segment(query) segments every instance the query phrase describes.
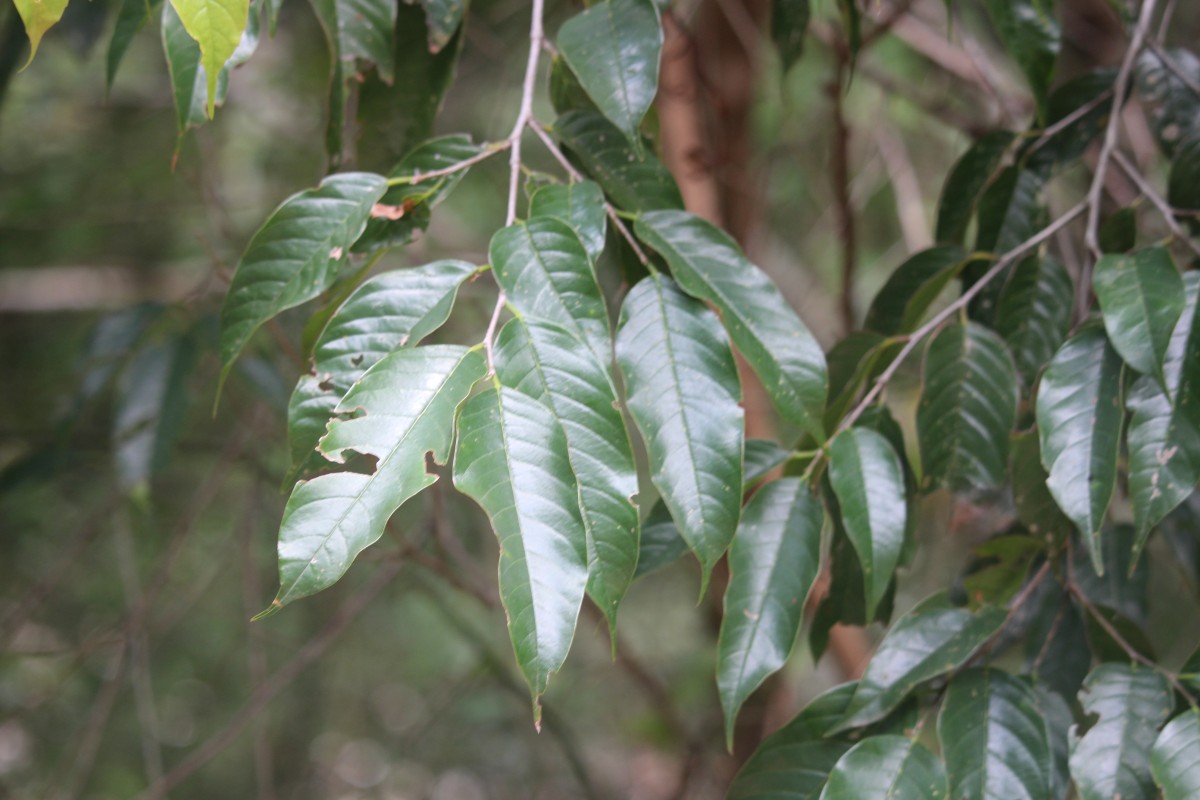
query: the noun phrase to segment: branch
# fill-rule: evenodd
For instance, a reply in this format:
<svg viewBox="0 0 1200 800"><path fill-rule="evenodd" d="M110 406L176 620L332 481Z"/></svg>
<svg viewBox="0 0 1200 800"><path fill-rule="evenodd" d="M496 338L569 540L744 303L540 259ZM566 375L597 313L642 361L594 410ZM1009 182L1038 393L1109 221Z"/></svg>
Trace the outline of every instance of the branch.
<svg viewBox="0 0 1200 800"><path fill-rule="evenodd" d="M1154 188L1131 160L1119 149L1113 152L1113 159L1127 176L1156 208L1161 214L1172 234L1195 253L1200 256L1200 246L1192 238L1178 223L1175 216L1175 212L1163 197Z"/></svg>
<svg viewBox="0 0 1200 800"><path fill-rule="evenodd" d="M509 150L512 146L512 138L497 142L486 143L481 151L475 155L445 167L425 172L417 171L409 175L396 176L388 179L387 186L392 187L403 185L410 185L447 176L466 169L475 164L481 162L502 151Z"/></svg>

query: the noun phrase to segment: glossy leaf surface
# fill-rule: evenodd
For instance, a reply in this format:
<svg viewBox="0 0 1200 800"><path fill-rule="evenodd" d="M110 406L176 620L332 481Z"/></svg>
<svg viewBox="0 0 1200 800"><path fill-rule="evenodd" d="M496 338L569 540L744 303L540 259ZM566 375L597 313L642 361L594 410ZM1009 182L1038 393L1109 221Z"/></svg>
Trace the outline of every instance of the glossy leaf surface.
<svg viewBox="0 0 1200 800"><path fill-rule="evenodd" d="M585 172L598 182L616 206L629 211L683 208L683 201L674 179L662 163L644 146L639 153L622 132L600 114L586 111L571 111L560 116L554 126L554 133L575 157Z"/></svg>
<svg viewBox="0 0 1200 800"><path fill-rule="evenodd" d="M927 748L910 738L897 735L884 735L864 739L841 757L830 774L826 785L820 796L820 800L864 800L868 798L887 798L891 800L939 800L946 797L946 775L942 764Z"/></svg>
<svg viewBox="0 0 1200 800"><path fill-rule="evenodd" d="M1062 36L1054 6L1051 0L988 0L987 6L998 33L1006 48L1025 74L1039 108L1044 114L1044 105L1053 75Z"/></svg>
<svg viewBox="0 0 1200 800"><path fill-rule="evenodd" d="M1014 357L1018 371L1027 386L1032 386L1041 370L1065 339L1070 325L1074 291L1070 276L1057 260L1049 256L1031 256L1021 261L1012 272L999 297L996 319L996 330L1004 338Z"/></svg>
<svg viewBox="0 0 1200 800"><path fill-rule="evenodd" d="M1177 716L1163 728L1153 746L1151 753L1151 769L1156 782L1163 792L1164 800L1189 800L1200 796L1200 711L1189 709Z"/></svg>
<svg viewBox="0 0 1200 800"><path fill-rule="evenodd" d="M1167 249L1152 247L1127 255L1110 254L1102 257L1095 266L1093 283L1111 344L1124 361L1139 372L1155 376L1165 386L1162 367L1169 342L1185 303L1183 283Z"/></svg>
<svg viewBox="0 0 1200 800"><path fill-rule="evenodd" d="M597 260L604 248L607 225L604 194L597 184L591 181L581 181L569 184L545 186L536 191L530 201L529 217L555 217L565 222L576 232L593 262Z"/></svg>
<svg viewBox="0 0 1200 800"><path fill-rule="evenodd" d="M918 252L897 267L877 294L868 311L864 327L888 336L913 330L940 293L956 277L963 266L966 256L962 248L954 245L943 245Z"/></svg>

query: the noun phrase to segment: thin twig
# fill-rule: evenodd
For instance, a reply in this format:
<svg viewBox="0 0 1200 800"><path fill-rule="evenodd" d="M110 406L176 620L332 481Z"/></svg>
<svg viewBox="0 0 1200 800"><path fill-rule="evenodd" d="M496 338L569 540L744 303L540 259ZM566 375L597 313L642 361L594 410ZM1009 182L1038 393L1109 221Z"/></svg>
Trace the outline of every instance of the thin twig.
<svg viewBox="0 0 1200 800"><path fill-rule="evenodd" d="M1165 222L1173 235L1196 254L1200 256L1200 246L1192 238L1178 223L1175 216L1175 212L1163 197L1154 188L1131 160L1119 149L1113 152L1113 159L1132 182L1136 185L1139 190L1161 214Z"/></svg>
<svg viewBox="0 0 1200 800"><path fill-rule="evenodd" d="M1140 51L1158 0L1143 0L1136 27L1113 86L1113 106L1095 168L1092 182L1087 196L1088 214L1084 237L1085 244L1096 260L1102 256L1099 240L1099 222L1102 196L1108 164L1117 144L1121 121L1121 110L1128 92L1130 79L1137 56ZM1085 274L1081 276L1080 291L1082 297L1087 297L1089 283L1086 267Z"/></svg>
<svg viewBox="0 0 1200 800"><path fill-rule="evenodd" d="M483 161L500 152L508 150L512 147L512 139L508 139L498 142L486 143L479 153L443 168L423 172L419 170L411 174L398 176L388 179L387 186L392 187L402 185L410 185L438 178L445 177L466 169L479 162Z"/></svg>
<svg viewBox="0 0 1200 800"><path fill-rule="evenodd" d="M1112 97L1112 90L1108 89L1040 132L1037 138L1023 154L1027 158L1046 144L1049 140L1105 102Z"/></svg>
<svg viewBox="0 0 1200 800"><path fill-rule="evenodd" d="M1200 83L1191 75L1157 42L1152 40L1147 40L1147 44L1159 57L1167 68L1189 89L1200 98Z"/></svg>

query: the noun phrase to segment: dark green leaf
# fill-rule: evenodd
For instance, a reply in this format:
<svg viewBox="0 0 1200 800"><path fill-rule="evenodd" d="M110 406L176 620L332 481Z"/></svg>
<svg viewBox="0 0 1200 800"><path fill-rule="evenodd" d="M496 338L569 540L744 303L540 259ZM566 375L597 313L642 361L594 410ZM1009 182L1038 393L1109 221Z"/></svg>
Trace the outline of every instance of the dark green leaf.
<svg viewBox="0 0 1200 800"><path fill-rule="evenodd" d="M948 175L939 200L936 234L936 240L941 243L962 244L965 240L971 218L985 189L997 175L1000 165L1016 137L1013 133L1006 131L994 131L986 134L971 146L958 160Z"/></svg>
<svg viewBox="0 0 1200 800"><path fill-rule="evenodd" d="M555 323L578 337L593 353L597 362L607 369L611 361L611 342L608 313L589 257L580 238L566 222L552 217L535 217L526 222L519 222L502 229L493 236L488 250L496 279L506 292L510 303L523 315Z"/></svg>
<svg viewBox="0 0 1200 800"><path fill-rule="evenodd" d="M1090 649L1097 661L1127 664L1131 662L1130 649L1152 662L1158 660L1155 651L1145 632L1140 625L1117 611L1101 606L1095 606L1095 613L1088 612L1085 617L1087 635ZM1106 622L1107 626L1100 623L1101 618ZM1116 637L1110 632L1116 630Z"/></svg>
<svg viewBox="0 0 1200 800"><path fill-rule="evenodd" d="M450 41L457 30L461 26L467 5L467 0L420 0L426 15L428 47L430 52L435 54L441 51Z"/></svg>
<svg viewBox="0 0 1200 800"><path fill-rule="evenodd" d="M920 684L954 669L967 660L995 634L1006 618L1005 610L995 607L985 607L975 612L951 606L943 592L928 598L894 624L878 647L844 715L830 733L863 726L880 719L897 706Z"/></svg>
<svg viewBox="0 0 1200 800"><path fill-rule="evenodd" d="M1057 260L1048 255L1027 257L1016 266L1000 293L996 316L996 330L1006 341L1014 357L1018 370L1027 386L1032 386L1041 370L1065 339L1070 325L1075 290L1070 276Z"/></svg>
<svg viewBox="0 0 1200 800"><path fill-rule="evenodd" d="M1045 580L1030 603L1031 617L1025 636L1024 668L1042 689L1056 693L1060 697L1073 699L1092 664L1085 624L1075 603L1056 580Z"/></svg>
<svg viewBox="0 0 1200 800"><path fill-rule="evenodd" d="M454 466L454 485L481 505L488 514L500 544L499 584L513 648L533 697L535 723L540 729L541 699L550 676L560 668L570 647L587 582L587 541L578 506L577 486L567 453L566 437L547 406L512 388L494 386L470 400L462 409Z"/></svg>
<svg viewBox="0 0 1200 800"><path fill-rule="evenodd" d="M1161 247L1150 247L1129 255L1104 255L1095 266L1093 282L1111 344L1126 363L1141 373L1154 376L1162 387L1166 385L1162 367L1168 345L1185 303L1183 282L1168 251Z"/></svg>
<svg viewBox="0 0 1200 800"><path fill-rule="evenodd" d="M1114 492L1123 413L1121 393L1122 369L1120 359L1109 344L1102 328L1095 324L1086 326L1064 344L1054 356L1041 379L1036 406L1042 462L1049 475L1047 486L1059 506L1084 534L1098 572L1103 571L1099 533Z"/></svg>
<svg viewBox="0 0 1200 800"><path fill-rule="evenodd" d="M999 256L1005 254L1031 237L1041 228L1043 209L1041 202L1041 194L1045 180L1032 170L1007 167L984 192L979 201L978 214L978 228L975 250ZM992 324L1001 288L1011 267L1000 277L995 279L976 296L970 306L971 317L987 324ZM964 286L971 286L993 265L988 260L969 263L963 272Z"/></svg>
<svg viewBox="0 0 1200 800"><path fill-rule="evenodd" d="M1040 709L1038 696L1028 683L997 669L969 669L951 680L938 716L937 729L945 761L951 797L964 800L1042 800L1050 795L1052 758L1047 728Z"/></svg>
<svg viewBox="0 0 1200 800"><path fill-rule="evenodd" d="M351 246L363 232L371 209L385 191L386 183L381 176L364 173L344 173L327 177L318 188L295 194L280 205L253 237L236 270L221 313L221 380L225 379L233 362L259 327L280 312L312 299L331 285Z"/></svg>
<svg viewBox="0 0 1200 800"><path fill-rule="evenodd" d="M822 412L826 401L827 381L825 360L821 347L764 272L746 259L730 236L696 215L680 211L660 211L641 214L634 225L636 234L666 259L678 283L688 294L715 304L736 346L759 377L779 412L792 423L804 426L816 436L823 438Z"/></svg>
<svg viewBox="0 0 1200 800"><path fill-rule="evenodd" d="M1172 391L1176 412L1191 423L1192 427L1200 431L1200 272L1190 271L1184 277L1187 302L1173 335L1164 364L1164 371L1168 377L1168 385Z"/></svg>
<svg viewBox="0 0 1200 800"><path fill-rule="evenodd" d="M452 442L456 409L486 369L481 352L453 346L432 346L399 350L380 361L365 374L338 404L337 412L363 415L334 421L319 445L323 455L336 462L344 461L349 450L377 458L374 473L337 472L296 484L285 509L279 537L280 589L272 610L328 587L341 577L359 552L379 539L389 518L405 501L437 480L425 471L427 454L440 464L446 462Z"/></svg>
<svg viewBox="0 0 1200 800"><path fill-rule="evenodd" d="M780 57L785 73L802 55L811 11L809 0L772 0L770 25L771 35Z"/></svg>
<svg viewBox="0 0 1200 800"><path fill-rule="evenodd" d="M397 3L384 0L309 0L325 31L331 48L330 57L335 62L350 62L351 67L346 74L347 78L354 74L353 64L357 58L375 64L384 82L392 83L395 67L392 38L397 12Z"/></svg>
<svg viewBox="0 0 1200 800"><path fill-rule="evenodd" d="M1044 542L1025 533L999 534L973 549L973 558L962 581L963 590L972 609L987 605L1004 605L1024 586L1031 565L1045 550Z"/></svg>
<svg viewBox="0 0 1200 800"><path fill-rule="evenodd" d="M1055 133L1044 139L1035 139L1027 150L1022 153L1022 160L1029 169L1047 178L1079 160L1092 142L1103 132L1112 110L1111 94L1116 72L1111 69L1100 69L1077 77L1055 88L1048 98L1043 131L1060 124ZM1073 121L1065 122L1069 116Z"/></svg>
<svg viewBox="0 0 1200 800"><path fill-rule="evenodd" d="M1104 530L1101 540L1104 569L1102 574L1097 574L1087 555L1081 551L1075 551L1074 582L1093 603L1115 610L1136 623L1141 624L1147 622L1147 611L1149 576L1149 566L1143 562L1135 562L1131 556L1135 539L1135 529L1128 525L1118 525Z"/></svg>
<svg viewBox="0 0 1200 800"><path fill-rule="evenodd" d="M904 544L907 509L903 466L887 440L880 434L865 428L853 428L838 435L831 448L829 473L831 485L837 497L847 535L854 546L864 575L866 614L871 617L887 590Z"/></svg>
<svg viewBox="0 0 1200 800"><path fill-rule="evenodd" d="M110 91L118 69L133 39L145 26L149 20L151 14L161 0L122 0L115 23L106 58L106 88Z"/></svg>
<svg viewBox="0 0 1200 800"><path fill-rule="evenodd" d="M1200 212L1200 133L1196 133L1194 137L1181 145L1172 164L1168 184L1167 201L1174 208L1191 213L1186 219L1193 234L1200 232L1200 222L1197 217Z"/></svg>
<svg viewBox="0 0 1200 800"><path fill-rule="evenodd" d="M877 294L868 311L864 325L868 329L888 336L912 331L938 296L959 273L965 264L966 254L958 245L942 245L916 253L898 267Z"/></svg>
<svg viewBox="0 0 1200 800"><path fill-rule="evenodd" d="M554 185L542 187L535 192L530 201L529 217L533 218L542 216L555 217L567 223L578 235L593 262L597 261L604 248L607 226L604 194L598 185L590 181L582 181L565 185Z"/></svg>
<svg viewBox="0 0 1200 800"><path fill-rule="evenodd" d="M741 389L731 351L717 317L701 303L683 294L669 279L653 275L636 285L625 298L616 340L616 353L628 392L627 405L645 441L653 479L683 536L702 564L702 586L734 536L740 511L742 479L743 411L739 404Z"/></svg>
<svg viewBox="0 0 1200 800"><path fill-rule="evenodd" d="M602 113L640 148L639 127L657 92L659 64L663 41L657 10L651 0L601 0L570 19L560 29L557 39L559 52Z"/></svg>
<svg viewBox="0 0 1200 800"><path fill-rule="evenodd" d="M887 735L867 738L857 744L841 757L830 774L826 785L820 796L820 800L865 800L869 798L887 798L891 800L939 800L946 797L946 774L941 762L927 749L912 739L897 735Z"/></svg>
<svg viewBox="0 0 1200 800"><path fill-rule="evenodd" d="M672 176L660 161L645 146L639 154L622 133L600 114L583 111L572 111L560 116L555 124L554 131L563 144L576 158L584 170L599 183L613 203L624 210L637 211L670 208L683 209L682 198Z"/></svg>
<svg viewBox="0 0 1200 800"><path fill-rule="evenodd" d="M975 323L949 325L942 329L929 344L922 369L924 387L917 411L917 428L926 485L943 486L955 490L992 487L1003 483L1006 475L1009 435L1015 423L1017 406L1017 378L1012 359L1004 343L995 333Z"/></svg>
<svg viewBox="0 0 1200 800"><path fill-rule="evenodd" d="M987 6L1000 38L1025 75L1039 109L1039 116L1044 118L1046 99L1052 79L1061 41L1061 33L1052 0L988 0Z"/></svg>
<svg viewBox="0 0 1200 800"><path fill-rule="evenodd" d="M592 101L564 60L560 57L554 57L551 62L549 82L549 89L551 104L557 114L564 114L570 111L585 111L599 114L599 110Z"/></svg>
<svg viewBox="0 0 1200 800"><path fill-rule="evenodd" d="M1027 527L1030 533L1040 537L1048 544L1059 541L1073 530L1074 526L1058 506L1046 485L1048 477L1041 459L1039 439L1036 432L1029 432L1016 437L1012 440L1010 473L1014 504L1019 521Z"/></svg>
<svg viewBox="0 0 1200 800"><path fill-rule="evenodd" d="M1098 232L1098 242L1103 253L1114 254L1129 253L1137 246L1138 227L1137 210L1134 206L1118 210L1108 217L1101 226Z"/></svg>
<svg viewBox="0 0 1200 800"><path fill-rule="evenodd" d="M1164 800L1193 800L1200 795L1200 711L1193 708L1183 712L1165 726L1153 746L1151 754L1151 770L1156 782L1162 788Z"/></svg>
<svg viewBox="0 0 1200 800"><path fill-rule="evenodd" d="M806 598L818 572L824 510L805 482L795 477L772 481L756 493L746 508L729 553L730 578L724 601L724 612L719 636L717 678L725 720L727 744L731 749L736 715L746 699L766 678L784 665L791 650L801 623Z"/></svg>
<svg viewBox="0 0 1200 800"><path fill-rule="evenodd" d="M565 433L567 455L578 485L578 503L587 542L588 593L604 613L614 634L618 605L634 575L638 553L639 514L633 500L638 491L638 480L630 440L606 366L595 359L580 339L555 324L529 317L511 320L498 337L494 356L497 375L501 382L545 404Z"/></svg>
<svg viewBox="0 0 1200 800"><path fill-rule="evenodd" d="M1140 101L1149 112L1151 125L1160 146L1168 157L1174 157L1177 146L1200 135L1200 96L1163 59L1159 52L1152 48L1145 48L1139 55L1136 65L1136 85ZM1200 59L1187 48L1174 48L1165 52L1176 67L1196 83L1200 83Z"/></svg>
<svg viewBox="0 0 1200 800"><path fill-rule="evenodd" d="M1073 737L1070 758L1070 770L1081 800L1111 800L1118 797L1128 800L1150 800L1156 795L1150 771L1150 754L1159 729L1167 719L1173 706L1170 686L1162 676L1145 668L1105 663L1089 674L1079 695L1079 700L1085 713L1098 716L1098 721L1079 739Z"/></svg>

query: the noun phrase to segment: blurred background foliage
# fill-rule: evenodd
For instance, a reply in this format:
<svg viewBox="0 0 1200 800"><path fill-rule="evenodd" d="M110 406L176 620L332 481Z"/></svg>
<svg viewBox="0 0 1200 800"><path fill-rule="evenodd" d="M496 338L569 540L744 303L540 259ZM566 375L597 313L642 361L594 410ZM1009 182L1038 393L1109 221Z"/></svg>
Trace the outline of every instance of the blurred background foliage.
<svg viewBox="0 0 1200 800"><path fill-rule="evenodd" d="M632 588L621 612L622 649L614 664L599 614L588 617L566 667L549 690L545 730L536 735L495 594L495 541L478 509L443 486L401 509L391 538L366 553L338 586L258 624L247 620L268 603L275 587L275 541L286 469L285 402L300 365L290 358L311 308L297 309L255 340L213 418L216 313L231 270L254 229L278 202L324 175L328 58L317 18L303 1L284 4L277 31L233 77L227 102L214 121L179 137L156 21L136 37L110 92L105 89L105 53L118 2L75 0L28 70L15 74L27 48L12 5L0 7L0 572L0 796L15 798L128 798L165 773L182 775L170 798L649 798L720 797L740 758L723 753L713 670L720 593L715 587L696 608L697 566L687 558ZM902 22L864 51L846 86L837 85L839 20L834 2L818 3L803 58L785 74L763 26L765 3L739 0L680 0L672 14L690 34L707 125L721 125L723 96L742 97L748 112L740 138L701 167L717 175L729 226L828 347L845 331L839 303L845 256L836 177L836 112L848 128L845 190L854 216L854 303L860 313L897 263L928 244L939 190L950 167L979 131L1027 125L1033 107L975 2L958 3L952 25L940 0L905 3ZM512 122L527 43L527 4L518 0L475 0L455 76L432 130L498 139ZM903 574L896 606L900 611L962 572L972 546L1011 510L1003 496L958 503L939 491L922 500L917 559ZM503 220L504 166L495 159L473 170L414 243L383 258L379 269L449 257L485 262L488 239ZM1164 662L1181 659L1200 631L1190 563L1153 560L1150 636ZM762 734L856 667L846 656L813 664L802 637L789 668L744 715ZM1061 82L1120 55L1119 24L1105 0L1063 0L1066 49L1057 73ZM377 114L345 151L342 167L386 170L428 123L414 113ZM490 292L468 286L446 336L470 342L490 310ZM1167 43L1196 41L1200 14L1182 2ZM397 91L427 89L425 72L400 64ZM546 26L553 32L577 4L552 1ZM904 425L913 419L902 387L890 396ZM894 4L869 1L867 19L886 18ZM422 23L420 11L402 4L399 26ZM527 155L534 169L555 167L534 145ZM369 115L373 76L360 93ZM543 91L538 115L553 117ZM742 69L739 86L719 85Z"/></svg>

